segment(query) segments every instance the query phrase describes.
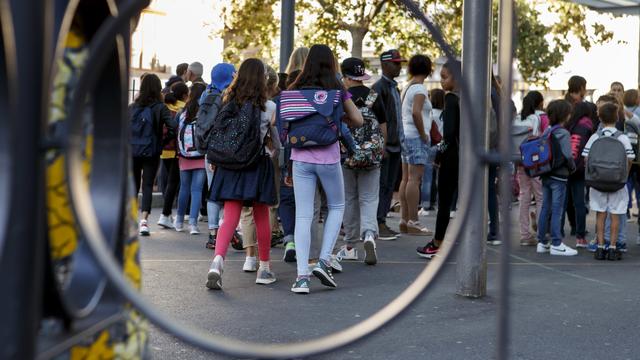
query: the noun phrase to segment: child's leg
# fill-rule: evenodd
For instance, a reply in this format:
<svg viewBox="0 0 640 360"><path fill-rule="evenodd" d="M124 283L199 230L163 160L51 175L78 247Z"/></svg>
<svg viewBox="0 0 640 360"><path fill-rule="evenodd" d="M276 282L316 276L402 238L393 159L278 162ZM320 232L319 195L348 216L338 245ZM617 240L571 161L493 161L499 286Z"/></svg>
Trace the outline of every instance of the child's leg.
<svg viewBox="0 0 640 360"><path fill-rule="evenodd" d="M270 259L271 237L271 231L269 215L269 206L264 204L254 203L253 210L253 218L255 223L257 236L259 259L262 262L268 262Z"/></svg>
<svg viewBox="0 0 640 360"><path fill-rule="evenodd" d="M597 212L596 215L596 229L597 239L598 245L603 246L604 246L604 235L605 221L607 216L607 212Z"/></svg>
<svg viewBox="0 0 640 360"><path fill-rule="evenodd" d="M216 244L215 255L220 255L224 258L225 257L232 237L238 224L242 207L242 201L225 201L224 206L225 219L220 228Z"/></svg>
<svg viewBox="0 0 640 360"><path fill-rule="evenodd" d="M620 222L620 215L612 214L608 214L611 218L611 235L610 233L611 244L610 246L615 248L617 243L618 237L618 233Z"/></svg>

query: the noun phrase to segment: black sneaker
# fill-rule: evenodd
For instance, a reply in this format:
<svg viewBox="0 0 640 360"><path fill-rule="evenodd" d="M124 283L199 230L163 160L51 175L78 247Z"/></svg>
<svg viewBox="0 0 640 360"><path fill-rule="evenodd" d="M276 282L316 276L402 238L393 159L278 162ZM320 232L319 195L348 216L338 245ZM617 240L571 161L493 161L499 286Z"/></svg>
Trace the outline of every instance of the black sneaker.
<svg viewBox="0 0 640 360"><path fill-rule="evenodd" d="M422 247L418 247L416 251L419 256L425 258L430 259L437 255L439 248L433 241L430 241L426 246Z"/></svg>
<svg viewBox="0 0 640 360"><path fill-rule="evenodd" d="M594 258L597 260L604 260L606 259L605 250L604 248L598 247L595 252L594 254Z"/></svg>
<svg viewBox="0 0 640 360"><path fill-rule="evenodd" d="M319 260L317 264L312 271L313 275L320 279L321 283L326 286L336 288L338 284L336 283L332 274L332 270L330 266L325 265L324 261Z"/></svg>
<svg viewBox="0 0 640 360"><path fill-rule="evenodd" d="M622 258L622 253L617 249L609 248L607 252L607 256L608 260L614 261L617 260L621 260Z"/></svg>
<svg viewBox="0 0 640 360"><path fill-rule="evenodd" d="M208 241L206 242L205 247L208 249L215 249L216 240L217 236L217 232L215 235L210 233L209 234Z"/></svg>
<svg viewBox="0 0 640 360"><path fill-rule="evenodd" d="M379 227L378 240L396 240L398 236L398 233L390 229L389 228L385 223L381 223L383 224L379 224Z"/></svg>
<svg viewBox="0 0 640 360"><path fill-rule="evenodd" d="M242 251L243 249L243 243L242 236L236 231L235 230L231 240L231 245L234 250L238 251Z"/></svg>

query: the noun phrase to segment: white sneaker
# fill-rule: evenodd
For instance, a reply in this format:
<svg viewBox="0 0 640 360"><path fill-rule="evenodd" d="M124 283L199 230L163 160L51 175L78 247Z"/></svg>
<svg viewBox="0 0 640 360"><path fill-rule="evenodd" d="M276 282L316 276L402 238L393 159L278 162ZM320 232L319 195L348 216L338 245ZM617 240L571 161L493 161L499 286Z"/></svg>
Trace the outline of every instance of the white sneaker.
<svg viewBox="0 0 640 360"><path fill-rule="evenodd" d="M374 237L371 233L367 233L364 240L365 257L364 262L368 265L375 265L377 262L377 257L376 246L375 242Z"/></svg>
<svg viewBox="0 0 640 360"><path fill-rule="evenodd" d="M330 265L332 269L333 272L337 273L341 273L343 270L343 268L338 259L337 256L333 255L331 255L330 258Z"/></svg>
<svg viewBox="0 0 640 360"><path fill-rule="evenodd" d="M551 255L562 256L574 256L578 254L578 251L567 246L563 243L562 243L558 246L551 246L550 249L550 253Z"/></svg>
<svg viewBox="0 0 640 360"><path fill-rule="evenodd" d="M355 248L350 249L347 249L347 245L343 245L340 249L336 254L336 258L340 261L345 260L358 260L358 256L357 251Z"/></svg>
<svg viewBox="0 0 640 360"><path fill-rule="evenodd" d="M454 219L456 215L456 211L451 211L450 214L450 219Z"/></svg>
<svg viewBox="0 0 640 360"><path fill-rule="evenodd" d="M150 234L150 233L147 220L144 220L144 219L140 221L139 226L139 234L142 236L149 236Z"/></svg>
<svg viewBox="0 0 640 360"><path fill-rule="evenodd" d="M208 219L206 219L208 218L202 215L198 215L197 221L200 222L207 222Z"/></svg>
<svg viewBox="0 0 640 360"><path fill-rule="evenodd" d="M256 279L256 284L262 284L266 285L274 283L276 280L275 274L267 267L263 267L261 266L258 271Z"/></svg>
<svg viewBox="0 0 640 360"><path fill-rule="evenodd" d="M174 229L173 221L171 216L166 216L161 214L157 224L162 227L166 229Z"/></svg>
<svg viewBox="0 0 640 360"><path fill-rule="evenodd" d="M183 223L179 222L176 220L174 223L174 229L178 232L182 232L184 230Z"/></svg>
<svg viewBox="0 0 640 360"><path fill-rule="evenodd" d="M213 260L208 273L207 278L206 287L210 289L222 289L221 279L223 272L224 262L223 258L218 254Z"/></svg>
<svg viewBox="0 0 640 360"><path fill-rule="evenodd" d="M550 249L550 245L548 244L544 244L540 242L538 242L536 252L539 253L549 253Z"/></svg>
<svg viewBox="0 0 640 360"><path fill-rule="evenodd" d="M256 272L257 270L257 258L255 257L246 257L243 267L243 271L246 272Z"/></svg>
<svg viewBox="0 0 640 360"><path fill-rule="evenodd" d="M196 235L200 234L200 231L197 225L190 225L190 234L192 235Z"/></svg>
<svg viewBox="0 0 640 360"><path fill-rule="evenodd" d="M418 216L429 216L429 211L427 211L421 208L418 212Z"/></svg>

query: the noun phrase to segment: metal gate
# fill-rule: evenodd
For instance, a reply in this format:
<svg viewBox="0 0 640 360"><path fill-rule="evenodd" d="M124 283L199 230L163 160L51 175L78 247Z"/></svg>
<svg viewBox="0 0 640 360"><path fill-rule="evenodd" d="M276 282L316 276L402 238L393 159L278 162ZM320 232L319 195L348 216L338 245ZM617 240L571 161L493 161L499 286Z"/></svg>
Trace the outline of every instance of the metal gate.
<svg viewBox="0 0 640 360"><path fill-rule="evenodd" d="M471 206L464 206L451 226L438 256L432 260L405 291L378 312L357 325L318 339L292 344L254 344L202 333L182 325L159 312L139 292L141 277L136 222L138 208L129 177L127 98L130 29L149 0L0 0L0 178L0 286L4 293L0 299L0 359L51 358L66 352L74 359L97 353L102 357L136 358L145 356L148 321L185 342L211 352L240 357L263 358L297 358L333 351L375 332L398 316L427 289L455 247L462 249L459 271L472 277L482 272L483 258L466 256L484 243L464 240L462 228L478 226L484 221ZM486 152L489 83L491 0L466 0L465 4L463 65L461 90L462 128L461 180L481 176L485 182L461 181L460 203L471 203L486 191L486 164L502 164L501 192L509 193L510 132L502 131L500 154ZM506 94L510 94L514 14L512 0L501 0L499 66ZM508 358L508 273L509 240L503 242L500 272L501 304L499 310L497 358ZM437 29L412 0L398 0L416 20L422 23L450 60L456 57ZM502 198L502 234L509 234L508 197ZM509 99L505 94L501 102L501 112L508 115ZM502 129L509 129L508 116L502 116ZM461 286L474 286L463 281Z"/></svg>

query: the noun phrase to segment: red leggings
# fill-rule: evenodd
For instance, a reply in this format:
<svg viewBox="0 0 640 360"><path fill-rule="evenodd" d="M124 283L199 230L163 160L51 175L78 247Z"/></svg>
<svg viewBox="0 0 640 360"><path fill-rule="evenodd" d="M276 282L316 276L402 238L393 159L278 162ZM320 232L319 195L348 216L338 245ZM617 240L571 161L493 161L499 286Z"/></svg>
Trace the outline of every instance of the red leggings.
<svg viewBox="0 0 640 360"><path fill-rule="evenodd" d="M232 237L240 219L243 202L234 200L224 202L224 218L217 237L214 257L218 255L225 257ZM271 239L271 233L269 215L269 206L261 203L253 203L253 216L256 227L256 231L258 246L259 261L269 261L270 257Z"/></svg>

